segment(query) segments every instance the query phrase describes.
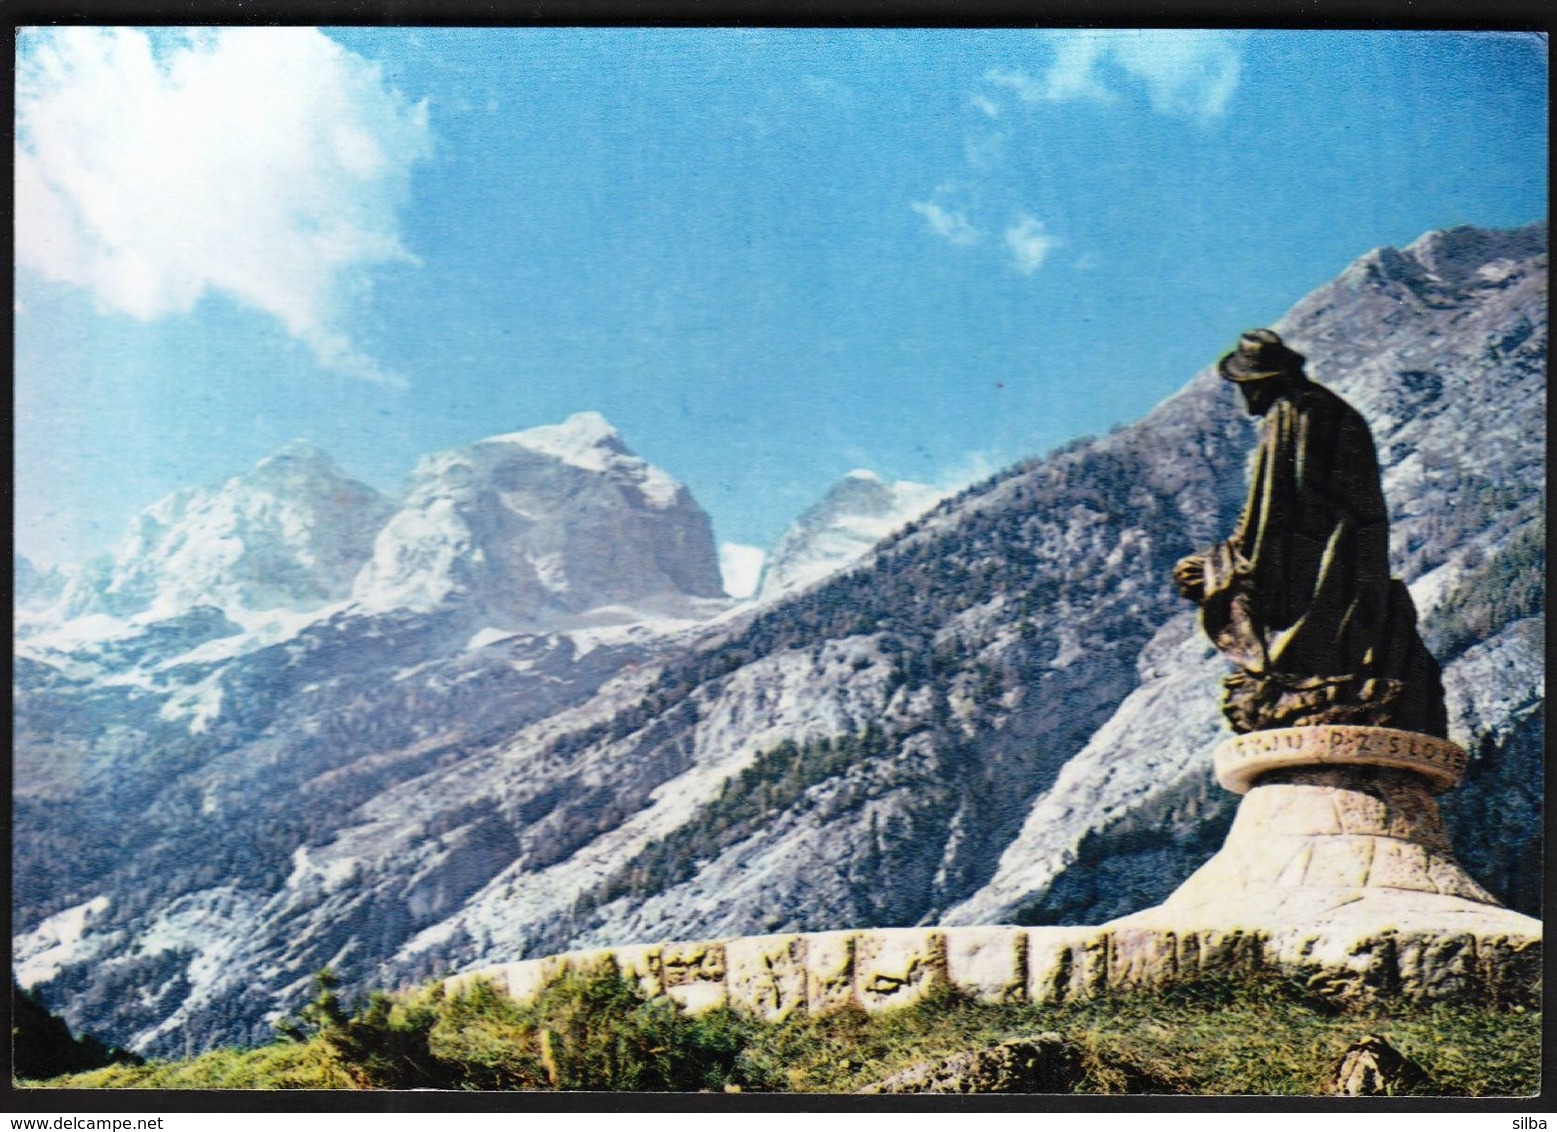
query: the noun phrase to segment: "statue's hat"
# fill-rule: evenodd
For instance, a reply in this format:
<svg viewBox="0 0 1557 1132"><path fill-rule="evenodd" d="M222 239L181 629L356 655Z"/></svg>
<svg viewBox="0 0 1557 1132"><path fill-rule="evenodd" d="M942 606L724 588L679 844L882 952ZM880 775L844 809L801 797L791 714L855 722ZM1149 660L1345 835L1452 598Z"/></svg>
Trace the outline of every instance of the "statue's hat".
<svg viewBox="0 0 1557 1132"><path fill-rule="evenodd" d="M1218 370L1223 378L1236 382L1245 382L1261 380L1284 374L1301 373L1305 359L1303 355L1287 347L1276 333L1268 329L1253 329L1240 336L1237 349L1223 356L1218 363Z"/></svg>

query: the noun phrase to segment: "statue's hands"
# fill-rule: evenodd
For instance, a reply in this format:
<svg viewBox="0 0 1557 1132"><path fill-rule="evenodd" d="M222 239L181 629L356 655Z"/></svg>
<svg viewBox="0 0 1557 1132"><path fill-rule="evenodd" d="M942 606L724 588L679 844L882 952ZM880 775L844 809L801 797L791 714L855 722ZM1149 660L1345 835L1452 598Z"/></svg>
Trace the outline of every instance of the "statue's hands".
<svg viewBox="0 0 1557 1132"><path fill-rule="evenodd" d="M1181 560L1175 565L1172 574L1173 580L1181 596L1198 603L1204 600L1205 579L1205 561L1203 555L1189 555Z"/></svg>

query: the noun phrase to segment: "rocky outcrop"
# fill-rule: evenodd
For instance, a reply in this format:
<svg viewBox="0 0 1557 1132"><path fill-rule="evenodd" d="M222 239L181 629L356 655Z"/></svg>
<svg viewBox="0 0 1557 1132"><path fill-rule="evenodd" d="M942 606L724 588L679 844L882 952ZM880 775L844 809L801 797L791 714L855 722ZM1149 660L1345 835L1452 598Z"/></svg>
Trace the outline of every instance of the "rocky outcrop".
<svg viewBox="0 0 1557 1132"><path fill-rule="evenodd" d="M1427 1076L1421 1067L1398 1051L1385 1039L1376 1035L1367 1035L1349 1047L1336 1067L1331 1092L1339 1096L1367 1096L1394 1095L1422 1087L1427 1083Z"/></svg>
<svg viewBox="0 0 1557 1132"><path fill-rule="evenodd" d="M1086 1075L1080 1050L1054 1032L1013 1040L985 1049L967 1051L907 1069L858 1090L860 1094L945 1093L1072 1093Z"/></svg>

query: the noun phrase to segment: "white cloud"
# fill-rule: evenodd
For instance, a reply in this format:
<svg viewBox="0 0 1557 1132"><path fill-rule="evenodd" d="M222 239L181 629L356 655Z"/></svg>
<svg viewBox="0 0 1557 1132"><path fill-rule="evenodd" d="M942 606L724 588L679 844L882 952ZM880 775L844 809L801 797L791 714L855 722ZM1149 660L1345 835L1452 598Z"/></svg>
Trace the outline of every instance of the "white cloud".
<svg viewBox="0 0 1557 1132"><path fill-rule="evenodd" d="M1000 130L974 131L967 132L964 138L964 154L968 167L976 174L984 175L995 171L1004 163L1007 132Z"/></svg>
<svg viewBox="0 0 1557 1132"><path fill-rule="evenodd" d="M993 99L981 94L976 94L969 99L970 105L984 113L988 118L998 118L1002 111L1000 104Z"/></svg>
<svg viewBox="0 0 1557 1132"><path fill-rule="evenodd" d="M930 201L910 201L910 207L924 217L934 232L955 246L970 246L981 239L982 233L968 219L964 213L943 207Z"/></svg>
<svg viewBox="0 0 1557 1132"><path fill-rule="evenodd" d="M719 549L719 562L725 591L732 597L742 600L753 595L757 588L766 555L764 550L758 547L732 543L723 543Z"/></svg>
<svg viewBox="0 0 1557 1132"><path fill-rule="evenodd" d="M934 487L943 497L952 495L974 484L986 480L1013 462L1002 453L979 450L967 453L958 463L942 470L935 482Z"/></svg>
<svg viewBox="0 0 1557 1132"><path fill-rule="evenodd" d="M1240 78L1242 32L1159 30L1117 33L1111 44L1113 57L1126 71L1146 82L1151 105L1161 113L1190 118L1212 118L1222 115Z"/></svg>
<svg viewBox="0 0 1557 1132"><path fill-rule="evenodd" d="M1059 239L1047 233L1044 223L1030 216L1023 215L1005 231L1004 236L1007 247L1011 251L1017 270L1026 275L1032 275L1041 267L1051 250L1060 244Z"/></svg>
<svg viewBox="0 0 1557 1132"><path fill-rule="evenodd" d="M1107 102L1117 98L1117 91L1106 83L1102 65L1111 64L1144 84L1152 107L1160 113L1183 118L1207 120L1223 114L1240 78L1243 31L1148 29L1102 29L1050 33L1055 52L1052 64L1039 76L1004 68L988 71L986 81L1012 91L1021 100L1031 103L1087 100Z"/></svg>
<svg viewBox="0 0 1557 1132"><path fill-rule="evenodd" d="M88 289L102 307L144 320L190 311L208 292L222 294L274 316L327 367L369 380L400 383L353 343L343 324L373 265L414 261L399 239L398 213L408 196L410 166L431 151L425 104L413 106L383 82L378 68L310 28L231 28L187 33L157 47L141 30L72 27L24 33L17 49L16 244L19 263L45 277Z"/></svg>
<svg viewBox="0 0 1557 1132"><path fill-rule="evenodd" d="M1101 83L1096 73L1097 64L1106 52L1106 41L1097 37L1108 33L1080 32L1064 34L1054 39L1055 59L1042 76L1034 77L1019 71L995 68L986 74L987 81L1010 90L1022 100L1029 103L1070 101L1080 99L1108 101L1117 96Z"/></svg>

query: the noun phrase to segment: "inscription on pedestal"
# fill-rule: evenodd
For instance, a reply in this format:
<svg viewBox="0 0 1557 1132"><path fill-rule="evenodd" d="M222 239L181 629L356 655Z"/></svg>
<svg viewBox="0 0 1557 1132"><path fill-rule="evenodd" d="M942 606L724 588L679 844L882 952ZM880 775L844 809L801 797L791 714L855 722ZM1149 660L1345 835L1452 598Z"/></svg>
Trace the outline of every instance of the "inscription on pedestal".
<svg viewBox="0 0 1557 1132"><path fill-rule="evenodd" d="M1377 766L1411 771L1423 776L1437 794L1456 786L1465 771L1466 751L1450 741L1415 732L1364 726L1326 725L1258 731L1233 737L1215 751L1214 763L1219 783L1229 791L1245 794L1260 775L1274 770L1308 766Z"/></svg>

